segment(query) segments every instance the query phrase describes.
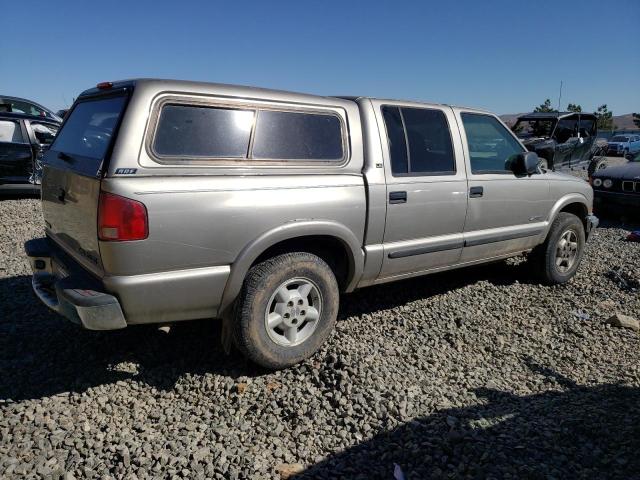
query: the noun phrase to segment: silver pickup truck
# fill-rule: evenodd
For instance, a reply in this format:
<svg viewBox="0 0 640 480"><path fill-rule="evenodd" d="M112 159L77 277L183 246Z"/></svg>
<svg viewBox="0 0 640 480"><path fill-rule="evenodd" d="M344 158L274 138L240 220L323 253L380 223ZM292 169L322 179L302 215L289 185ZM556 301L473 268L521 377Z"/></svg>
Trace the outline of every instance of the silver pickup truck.
<svg viewBox="0 0 640 480"><path fill-rule="evenodd" d="M539 169L536 153L527 152L514 134L493 114L468 108L361 97L325 97L227 85L144 79L103 83L79 95L43 162L42 201L47 237L26 242L25 249L33 269L33 287L38 297L48 306L88 329L105 330L147 323L165 324L189 319L220 318L236 346L253 361L270 368L287 367L313 354L330 334L336 320L340 294L362 287L507 258L525 253L544 283L565 283L577 272L587 238L598 221L592 214L593 191L586 181Z"/></svg>

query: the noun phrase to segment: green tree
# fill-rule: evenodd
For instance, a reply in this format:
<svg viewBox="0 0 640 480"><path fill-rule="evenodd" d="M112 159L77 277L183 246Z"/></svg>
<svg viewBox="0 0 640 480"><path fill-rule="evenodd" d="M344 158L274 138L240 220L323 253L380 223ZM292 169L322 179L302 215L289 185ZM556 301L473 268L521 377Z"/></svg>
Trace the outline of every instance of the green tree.
<svg viewBox="0 0 640 480"><path fill-rule="evenodd" d="M640 113L634 113L632 114L633 120L633 122L635 126L640 128Z"/></svg>
<svg viewBox="0 0 640 480"><path fill-rule="evenodd" d="M577 113L582 112L582 108L581 105L577 104L569 103L567 107L567 111L570 112L575 112Z"/></svg>
<svg viewBox="0 0 640 480"><path fill-rule="evenodd" d="M557 110L552 108L550 99L546 99L545 102L537 107L535 107L534 112L542 112L546 113L553 112L557 112Z"/></svg>
<svg viewBox="0 0 640 480"><path fill-rule="evenodd" d="M597 126L599 130L614 130L616 127L613 121L613 112L609 111L609 110L606 104L602 104L604 105L599 106L595 114L597 118Z"/></svg>

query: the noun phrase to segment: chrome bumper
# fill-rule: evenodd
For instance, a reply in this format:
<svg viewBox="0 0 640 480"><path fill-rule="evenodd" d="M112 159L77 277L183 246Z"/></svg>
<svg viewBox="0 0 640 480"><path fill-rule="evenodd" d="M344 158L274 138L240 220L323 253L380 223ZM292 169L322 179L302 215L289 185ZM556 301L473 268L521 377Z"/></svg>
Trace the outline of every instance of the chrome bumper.
<svg viewBox="0 0 640 480"><path fill-rule="evenodd" d="M48 240L45 238L32 240L25 243L25 251L29 259L33 271L32 286L36 295L45 305L73 322L81 325L85 328L91 330L111 330L123 328L127 326L125 318L117 298L107 293L101 291L97 281L82 275L68 275L61 269L57 268Z"/></svg>

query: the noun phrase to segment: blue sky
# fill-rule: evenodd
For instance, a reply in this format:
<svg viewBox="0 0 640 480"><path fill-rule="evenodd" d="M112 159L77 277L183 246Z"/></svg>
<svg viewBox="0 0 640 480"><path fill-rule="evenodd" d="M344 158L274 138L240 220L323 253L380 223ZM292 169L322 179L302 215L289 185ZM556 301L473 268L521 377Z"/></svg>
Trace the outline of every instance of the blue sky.
<svg viewBox="0 0 640 480"><path fill-rule="evenodd" d="M3 4L4 21L0 43L0 94L23 96L55 109L68 105L79 92L101 81L138 77L174 78L250 85L328 95L363 95L469 105L503 113L526 112L549 97L557 105L559 82L564 81L562 106L574 101L589 111L606 102L616 115L640 110L640 0L574 1L481 0L477 1L286 1L126 1L95 2L27 0Z"/></svg>

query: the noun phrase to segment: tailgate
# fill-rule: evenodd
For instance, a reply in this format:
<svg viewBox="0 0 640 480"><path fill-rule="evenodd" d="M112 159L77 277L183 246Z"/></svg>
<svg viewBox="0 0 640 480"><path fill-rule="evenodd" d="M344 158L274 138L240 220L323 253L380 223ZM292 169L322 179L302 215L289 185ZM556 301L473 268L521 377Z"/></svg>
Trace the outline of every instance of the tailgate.
<svg viewBox="0 0 640 480"><path fill-rule="evenodd" d="M127 103L127 91L116 94L96 96L77 100L50 149L45 153L42 184L42 204L47 235L65 250L76 260L97 276L101 276L103 272L99 250L97 230L97 217L101 178L116 135L118 126Z"/></svg>

